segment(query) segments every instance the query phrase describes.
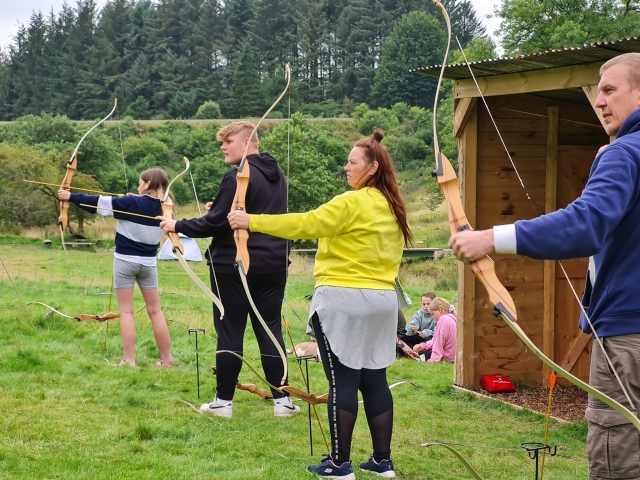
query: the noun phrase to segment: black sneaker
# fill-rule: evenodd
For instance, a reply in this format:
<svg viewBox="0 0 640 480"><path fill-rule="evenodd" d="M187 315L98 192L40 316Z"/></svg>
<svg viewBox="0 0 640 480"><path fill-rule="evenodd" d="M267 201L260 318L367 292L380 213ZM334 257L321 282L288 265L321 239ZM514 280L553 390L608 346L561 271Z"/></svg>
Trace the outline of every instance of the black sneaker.
<svg viewBox="0 0 640 480"><path fill-rule="evenodd" d="M339 468L332 460L331 454L326 454L320 464L307 467L307 471L315 474L323 478L331 479L354 480L356 479L351 466L351 462L344 462Z"/></svg>
<svg viewBox="0 0 640 480"><path fill-rule="evenodd" d="M375 475L380 476L384 478L395 478L396 476L394 470L392 461L384 459L379 462L380 463L376 462L372 455L368 461L360 464L360 470L371 473Z"/></svg>

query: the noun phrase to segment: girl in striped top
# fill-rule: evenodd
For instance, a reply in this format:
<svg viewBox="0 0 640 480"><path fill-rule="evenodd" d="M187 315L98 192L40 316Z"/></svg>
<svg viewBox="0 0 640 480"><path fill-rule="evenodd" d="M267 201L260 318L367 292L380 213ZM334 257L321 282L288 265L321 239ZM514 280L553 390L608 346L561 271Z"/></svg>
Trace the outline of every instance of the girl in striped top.
<svg viewBox="0 0 640 480"><path fill-rule="evenodd" d="M127 365L135 367L135 351L136 335L134 319L133 288L136 281L143 296L147 312L152 323L154 335L161 359L156 365L160 367L170 367L173 362L170 347L170 337L165 318L160 305L158 290L158 277L156 263L156 256L163 233L158 221L129 214L138 214L153 217L163 214L160 198L164 197L169 182L167 175L162 169L154 168L145 171L140 175L138 193L120 197L74 194L62 189L58 191L58 199L69 201L90 213L97 213L104 216L113 216L117 221L114 260L114 285L120 313L120 323L124 354L124 358L117 366Z"/></svg>

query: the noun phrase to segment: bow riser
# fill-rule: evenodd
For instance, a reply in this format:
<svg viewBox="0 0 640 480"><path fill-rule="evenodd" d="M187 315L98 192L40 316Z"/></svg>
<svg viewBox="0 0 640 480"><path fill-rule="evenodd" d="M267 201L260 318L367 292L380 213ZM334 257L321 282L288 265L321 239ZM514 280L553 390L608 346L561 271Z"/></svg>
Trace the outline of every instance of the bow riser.
<svg viewBox="0 0 640 480"><path fill-rule="evenodd" d="M116 319L120 318L120 314L117 312L110 312L104 315L79 314L74 317L78 322L83 321L93 321L101 323L109 320Z"/></svg>
<svg viewBox="0 0 640 480"><path fill-rule="evenodd" d="M464 230L473 230L469 223L463 208L459 192L459 186L457 177L451 164L444 154L438 151L437 160L437 169L433 172L443 193L447 207L451 235ZM517 321L516 309L512 298L506 289L497 278L494 261L487 256L470 264L476 276L485 287L489 295L489 299L498 311L503 313L513 322Z"/></svg>
<svg viewBox="0 0 640 480"><path fill-rule="evenodd" d="M77 169L77 155L74 155L71 160L67 163L66 172L61 184L60 185L60 189L69 190L71 187L71 183ZM58 223L62 230L66 230L68 223L68 218L69 202L64 200L60 202L60 213Z"/></svg>
<svg viewBox="0 0 640 480"><path fill-rule="evenodd" d="M167 234L172 243L172 250L174 253L178 252L184 256L184 246L180 243L179 235L175 232L170 232ZM173 202L168 195L167 198L162 204L162 213L165 218L173 218L174 214L173 213L174 206Z"/></svg>
<svg viewBox="0 0 640 480"><path fill-rule="evenodd" d="M232 206L232 211L246 211L246 197L248 186L250 179L250 165L245 156L239 165L236 177L237 187ZM236 262L239 268L246 277L250 266L250 258L248 250L248 242L249 234L247 230L237 228L234 232L234 239L236 246Z"/></svg>

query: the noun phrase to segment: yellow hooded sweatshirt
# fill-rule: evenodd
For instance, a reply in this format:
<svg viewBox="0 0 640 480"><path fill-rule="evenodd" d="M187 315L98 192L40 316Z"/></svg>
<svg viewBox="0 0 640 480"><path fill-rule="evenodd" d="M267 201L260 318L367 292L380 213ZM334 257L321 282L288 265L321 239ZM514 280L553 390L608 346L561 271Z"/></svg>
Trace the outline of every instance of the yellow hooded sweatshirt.
<svg viewBox="0 0 640 480"><path fill-rule="evenodd" d="M339 195L311 212L275 215L250 215L250 230L292 240L299 239L319 239L314 271L315 287L326 286L387 290L393 290L403 251L403 234L386 199L378 189L367 187Z"/></svg>

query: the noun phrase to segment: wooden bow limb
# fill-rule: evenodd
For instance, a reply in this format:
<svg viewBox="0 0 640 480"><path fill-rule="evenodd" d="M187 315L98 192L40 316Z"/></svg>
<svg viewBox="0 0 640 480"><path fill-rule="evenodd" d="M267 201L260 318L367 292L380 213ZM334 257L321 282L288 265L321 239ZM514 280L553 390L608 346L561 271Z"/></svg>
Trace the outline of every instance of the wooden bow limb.
<svg viewBox="0 0 640 480"><path fill-rule="evenodd" d="M293 397L298 398L310 404L315 405L325 403L327 403L328 394L320 395L312 393L308 393L294 387L288 386L283 386L277 387L271 384L258 372L256 368L251 365L243 356L235 352L228 350L218 350L215 355L224 353L231 354L246 364L249 369L265 384L270 388L276 391L289 394Z"/></svg>
<svg viewBox="0 0 640 480"><path fill-rule="evenodd" d="M172 243L172 250L184 270L194 282L214 304L218 309L220 313L220 319L224 319L224 307L221 301L212 291L209 287L204 284L188 265L184 256L184 246L181 244L179 236L176 232L169 232L168 235ZM171 219L175 217L174 210L174 205L170 195L170 189L174 182L188 171L190 167L189 161L186 157L182 157L187 167L171 181L167 188L164 198L161 199L162 205L162 213L164 217Z"/></svg>
<svg viewBox="0 0 640 480"><path fill-rule="evenodd" d="M193 191L198 211L200 217L202 217L202 212L196 188L194 179L191 170L189 173L191 181ZM220 288L218 282L214 264L213 262L210 262L211 271L215 286L218 297L222 304L222 297L220 293ZM211 250L211 243L207 242L207 248L208 258L213 258ZM212 318L213 326L215 331L215 318ZM213 284L212 287L213 290Z"/></svg>
<svg viewBox="0 0 640 480"><path fill-rule="evenodd" d="M283 386L277 389L288 394L293 397L298 398L313 406L321 404L328 404L328 393L322 395L318 395L313 393L306 392L295 387L289 386Z"/></svg>
<svg viewBox="0 0 640 480"><path fill-rule="evenodd" d="M236 385L236 389L249 392L258 395L265 400L269 399L273 399L273 395L268 390L261 389L254 384L249 383L245 384L238 381Z"/></svg>

